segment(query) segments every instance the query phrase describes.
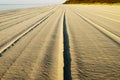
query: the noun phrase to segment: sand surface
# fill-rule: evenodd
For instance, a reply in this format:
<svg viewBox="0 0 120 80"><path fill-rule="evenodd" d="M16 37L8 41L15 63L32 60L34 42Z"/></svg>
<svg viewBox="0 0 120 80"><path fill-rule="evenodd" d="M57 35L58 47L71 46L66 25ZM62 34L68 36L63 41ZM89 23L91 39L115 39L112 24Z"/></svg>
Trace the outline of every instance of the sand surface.
<svg viewBox="0 0 120 80"><path fill-rule="evenodd" d="M35 8L23 9L4 11L0 11L0 80L120 80L120 6L90 5L58 5L54 6L40 7Z"/></svg>

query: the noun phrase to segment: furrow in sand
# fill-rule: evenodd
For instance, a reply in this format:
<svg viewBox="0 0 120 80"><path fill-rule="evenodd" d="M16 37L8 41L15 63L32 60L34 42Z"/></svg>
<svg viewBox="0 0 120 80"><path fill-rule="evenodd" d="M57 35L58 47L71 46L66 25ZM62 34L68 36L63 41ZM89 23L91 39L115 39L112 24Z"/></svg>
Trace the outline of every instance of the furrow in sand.
<svg viewBox="0 0 120 80"><path fill-rule="evenodd" d="M0 80L107 80L108 78L111 80L115 80L119 79L120 75L120 53L120 46L119 48L120 42L120 38L111 31L108 30L99 24L95 20L91 21L87 15L86 17L78 12L75 12L75 7L65 6L57 6L56 9L48 11L48 12L41 15L35 17L25 23L21 23L21 25L17 25L4 30L5 31L0 31L0 34L4 34L2 35L6 37L0 37L1 38L0 42L4 43L0 46L0 55L1 53L0 62ZM15 33L11 30L19 30L19 32L15 32ZM83 14L85 8L80 7L80 9L83 9ZM9 35L4 33L8 31ZM5 38L6 42L2 40ZM25 11L28 12L33 11L31 10L29 11ZM10 36L12 36L10 38L6 38ZM50 9L49 6L48 9ZM107 19L102 19L105 20Z"/></svg>
<svg viewBox="0 0 120 80"><path fill-rule="evenodd" d="M0 31L4 30L8 28L10 28L17 24L21 23L34 17L38 15L31 16L33 15L30 15L30 17L26 17L16 21L17 22L9 23L5 24L0 27Z"/></svg>
<svg viewBox="0 0 120 80"><path fill-rule="evenodd" d="M91 20L91 21L96 23L98 25L111 32L116 35L120 37L120 30L119 32L120 26L119 28L120 24L119 22L112 21L114 20L114 17L115 19L115 20L119 21L120 18L118 17L115 18L114 16L109 15L109 18L110 16L112 20L101 17L98 15L102 15L101 14L107 17L108 16L101 13L92 12L88 9L89 10L83 10L79 9L78 13L82 15L83 16L87 17L87 19ZM94 14L95 13L97 14ZM88 16L88 14L89 14L89 15ZM118 18L118 19L117 20L117 18ZM113 25L114 25L114 26L113 27Z"/></svg>
<svg viewBox="0 0 120 80"><path fill-rule="evenodd" d="M64 80L71 80L71 56L70 51L69 38L67 30L66 21L65 15L64 13L63 27L63 34L64 48L63 54L64 58Z"/></svg>
<svg viewBox="0 0 120 80"><path fill-rule="evenodd" d="M105 19L108 20L115 22L120 23L119 19L120 19L118 16L114 16L110 15L103 13L105 14L98 12L94 12L96 11L91 12L91 10L85 10L87 11L83 10L81 11L84 11L84 13L89 13L91 15L100 17ZM78 9L80 12L81 10L82 9ZM97 13L98 14L93 14L93 13Z"/></svg>
<svg viewBox="0 0 120 80"><path fill-rule="evenodd" d="M14 25L19 24L25 21L37 16L45 12L48 12L46 11L43 12L37 11L37 14L36 11L33 11L33 12L24 16L16 18L17 19L11 20L11 19L8 21L2 24L1 22L0 27L0 31L1 31L14 26ZM51 8L49 11L52 10ZM39 14L39 12L40 12L40 13Z"/></svg>
<svg viewBox="0 0 120 80"><path fill-rule="evenodd" d="M39 21L29 28L27 30L23 31L14 38L12 39L11 40L0 47L0 55L14 44L21 38L27 34L28 33L35 28L45 20L52 14L54 13L50 13L44 17Z"/></svg>
<svg viewBox="0 0 120 80"><path fill-rule="evenodd" d="M48 14L49 15L48 13L53 12L55 11L53 10L42 14L37 15L34 17L24 21L20 23L9 27L1 31L0 30L0 35L3 35L1 36L0 37L0 46L2 46L12 39L14 38L26 30L32 26L37 22L41 20L42 18ZM37 14L38 14L38 13L37 12ZM7 33L6 34L6 32L7 32ZM8 33L9 33L9 34L8 35Z"/></svg>
<svg viewBox="0 0 120 80"><path fill-rule="evenodd" d="M63 53L62 55L63 49L63 35L62 31L64 30L62 30L63 24L62 26L63 22L63 13L61 16L61 11L59 14L58 11L56 12L60 15L57 18L58 19L54 19L54 23L51 28L49 32L49 35L47 35L45 41L44 39L44 44L42 48L41 50L40 48L40 54L39 54L37 59L34 65L33 70L31 73L31 79L34 80L39 80L37 79L46 80L63 80ZM46 25L47 27L46 31L47 30L50 28L49 25ZM56 15L57 17L57 14L55 14L53 18L55 18ZM43 33L42 35L41 33L41 36L46 34L47 33ZM50 22L49 24L51 24L51 20Z"/></svg>
<svg viewBox="0 0 120 80"><path fill-rule="evenodd" d="M7 23L14 20L21 18L28 15L32 14L34 11L30 13L26 12L28 13L23 13L14 17L15 18L9 18L8 16L8 19L2 20L0 22L2 25L1 26L6 24L4 23Z"/></svg>
<svg viewBox="0 0 120 80"><path fill-rule="evenodd" d="M15 14L12 18L8 16L7 18L9 19L3 18L1 19L4 19L0 21L1 25L0 23L0 26L6 25L6 24L14 22L15 20L19 20L21 18L32 15L43 13L48 12L48 10L46 9L42 10L44 11L37 9L34 10L30 12L29 9L27 12L27 9L24 13L18 14L17 13L15 17ZM50 7L49 11L53 9L55 8L53 8L51 9Z"/></svg>
<svg viewBox="0 0 120 80"><path fill-rule="evenodd" d="M0 11L0 18L2 18L6 16L10 16L16 14L16 13L20 13L25 10L7 10L5 11Z"/></svg>
<svg viewBox="0 0 120 80"><path fill-rule="evenodd" d="M66 18L67 28L69 35L70 48L71 58L72 59L71 64L71 69L72 79L75 80L80 80L78 79L85 80L104 80L108 79L108 76L110 80L114 79L119 79L119 70L120 62L119 64L120 56L120 49L119 45L115 45L117 44L107 37L102 33L95 28L90 24L81 18L73 12L71 10L67 10L70 11L66 13ZM71 16L75 16L72 18L71 20Z"/></svg>
<svg viewBox="0 0 120 80"><path fill-rule="evenodd" d="M84 11L85 13L89 13L94 16L94 15L97 15L98 16L101 15L101 17L108 19L108 20L111 20L111 21L118 22L119 23L120 22L119 19L120 19L120 15L119 16L115 14L109 13L108 12L107 13L101 10L97 11L95 10L95 8L89 9L89 8L85 8L85 9L83 9L82 11ZM80 8L78 8L79 11L81 11L81 9ZM92 13L91 10L93 10ZM86 11L85 9L87 9ZM93 13L96 13L96 14ZM94 9L94 10L93 9Z"/></svg>
<svg viewBox="0 0 120 80"><path fill-rule="evenodd" d="M34 8L30 9L17 10L13 13L15 14L6 15L4 16L3 14L1 18L0 16L1 21L0 19L0 23L4 22L15 19L22 17L26 15L31 15L29 14L34 13L38 11L40 12L41 11L42 13L42 10L36 8L32 9ZM45 8L44 7L44 9L45 9ZM7 13L7 12L6 11L6 13Z"/></svg>
<svg viewBox="0 0 120 80"><path fill-rule="evenodd" d="M46 23L43 25L41 26L45 26L43 28L37 36L29 45L23 52L21 56L17 60L9 69L2 79L0 80L10 80L17 79L34 80L64 80L62 79L63 73L63 61L62 52L63 48L62 43L63 40L61 38L63 37L62 32L62 24L63 20L61 16L60 16L58 17L55 13L54 17L50 16L52 17L48 19L52 21L50 21ZM51 26L49 26L54 20L54 25L53 23L51 28ZM55 19L51 20L52 18L56 18ZM55 17L56 15L58 18ZM61 15L61 13L59 14ZM59 44L61 45L58 45Z"/></svg>
<svg viewBox="0 0 120 80"><path fill-rule="evenodd" d="M11 18L11 19L19 15L21 15L29 12L30 13L36 11L40 11L41 13L45 11L47 11L56 7L51 6L47 7L49 6L44 7L46 6L42 7L40 7L28 8L24 9L26 8L22 9L12 10L2 11L0 12L5 14L0 14L0 19L2 19L2 20Z"/></svg>
<svg viewBox="0 0 120 80"><path fill-rule="evenodd" d="M90 20L84 16L80 15L82 14L76 13L78 15L84 20L92 25L97 29L108 37L112 40L116 42L118 44L120 44L120 37L116 35L102 27Z"/></svg>
<svg viewBox="0 0 120 80"><path fill-rule="evenodd" d="M22 12L15 13L15 14L10 16L10 15L3 17L1 17L0 23L8 22L8 21L16 19L24 16L29 15L35 11L29 13L28 14L29 10L27 10L25 11L21 13Z"/></svg>
<svg viewBox="0 0 120 80"><path fill-rule="evenodd" d="M37 56L37 53L36 55L33 53L34 54L30 54L31 52L35 52L34 51L36 46L33 46L32 49L28 50L30 51L30 53L27 52L29 51L25 51L27 48L34 44L34 40L38 37L38 33L40 33L45 27L38 25L38 27L37 27L28 34L25 34L27 35L23 37L19 42L20 43L16 43L16 45L11 48L7 51L5 53L7 54L3 54L5 55L1 57L0 60L1 61L0 64L2 69L0 69L0 79L4 79L5 77L5 80L7 79L10 80L10 79L13 80L15 77L10 78L5 76L7 72L8 74L10 73L9 70L12 66L15 67L13 66L17 64L15 63L19 64L19 59L20 60L26 61L25 62L25 65L28 65L27 68L28 70L29 68L28 66L30 66L30 62L31 62L33 61L37 58L34 57ZM24 61L21 65L17 65L17 68L16 70L15 68L12 72L15 74L12 76L17 76L15 75L19 74L17 77L20 77L17 79L21 79L21 77L19 76L20 74L20 72L17 72L17 69L19 69L21 71L22 68L19 67L22 66L25 68L27 67L22 64L24 64ZM27 69L25 72L24 70L22 74L26 74ZM46 19L43 24L40 25L46 24ZM31 61L29 62L29 58L32 59L32 61L30 60ZM26 62L28 60L29 63ZM24 75L27 77L29 76ZM34 50L32 51L29 50ZM25 55L28 54L27 56ZM5 60L6 62L3 61ZM24 77L22 76L23 79ZM39 50L38 48L37 50ZM22 60L21 58L22 56ZM18 62L16 62L17 60ZM27 79L29 80L29 78Z"/></svg>

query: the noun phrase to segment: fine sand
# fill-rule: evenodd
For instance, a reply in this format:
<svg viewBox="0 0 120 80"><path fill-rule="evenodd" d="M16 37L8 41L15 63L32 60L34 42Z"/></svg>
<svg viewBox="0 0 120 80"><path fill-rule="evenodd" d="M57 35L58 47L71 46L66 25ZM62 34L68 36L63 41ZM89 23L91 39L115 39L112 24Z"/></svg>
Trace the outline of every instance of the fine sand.
<svg viewBox="0 0 120 80"><path fill-rule="evenodd" d="M92 5L58 5L54 6L38 7L35 8L21 9L5 11L0 11L0 80L120 80L120 6Z"/></svg>

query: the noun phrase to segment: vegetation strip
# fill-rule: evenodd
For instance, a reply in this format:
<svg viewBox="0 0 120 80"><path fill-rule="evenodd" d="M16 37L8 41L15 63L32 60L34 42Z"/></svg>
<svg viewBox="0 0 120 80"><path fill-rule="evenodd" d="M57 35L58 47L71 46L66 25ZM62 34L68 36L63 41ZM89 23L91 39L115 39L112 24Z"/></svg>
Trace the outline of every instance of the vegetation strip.
<svg viewBox="0 0 120 80"><path fill-rule="evenodd" d="M48 14L44 17L42 19L32 26L33 26L23 32L24 32L14 38L2 46L0 47L0 56L1 56L1 54L7 50L8 48L10 48L11 46L14 45L16 42L32 30L37 27L40 24L44 21L51 15L51 13ZM52 13L52 14L54 14Z"/></svg>
<svg viewBox="0 0 120 80"><path fill-rule="evenodd" d="M69 47L70 49L69 43L69 39L67 31L66 21L65 14L64 15L63 28L63 33L64 47L64 53L63 51L64 55L63 53L64 63L64 80L71 80L71 60L70 51Z"/></svg>
<svg viewBox="0 0 120 80"><path fill-rule="evenodd" d="M120 37L116 35L102 27L92 21L85 17L80 14L76 13L78 15L84 20L92 25L97 29L108 37L112 40L116 42L116 43L120 45Z"/></svg>
<svg viewBox="0 0 120 80"><path fill-rule="evenodd" d="M109 3L110 4L115 3L119 3L120 1L120 0L66 0L65 4L71 4L84 3Z"/></svg>

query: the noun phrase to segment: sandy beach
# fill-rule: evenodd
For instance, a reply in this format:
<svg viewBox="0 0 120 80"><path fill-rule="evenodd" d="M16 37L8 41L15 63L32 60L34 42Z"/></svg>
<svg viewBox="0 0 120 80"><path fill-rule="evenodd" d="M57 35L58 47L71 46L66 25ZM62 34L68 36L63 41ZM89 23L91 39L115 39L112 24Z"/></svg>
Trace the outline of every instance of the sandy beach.
<svg viewBox="0 0 120 80"><path fill-rule="evenodd" d="M102 5L57 5L55 6L37 7L31 8L1 11L0 12L0 80L120 80L120 6Z"/></svg>

